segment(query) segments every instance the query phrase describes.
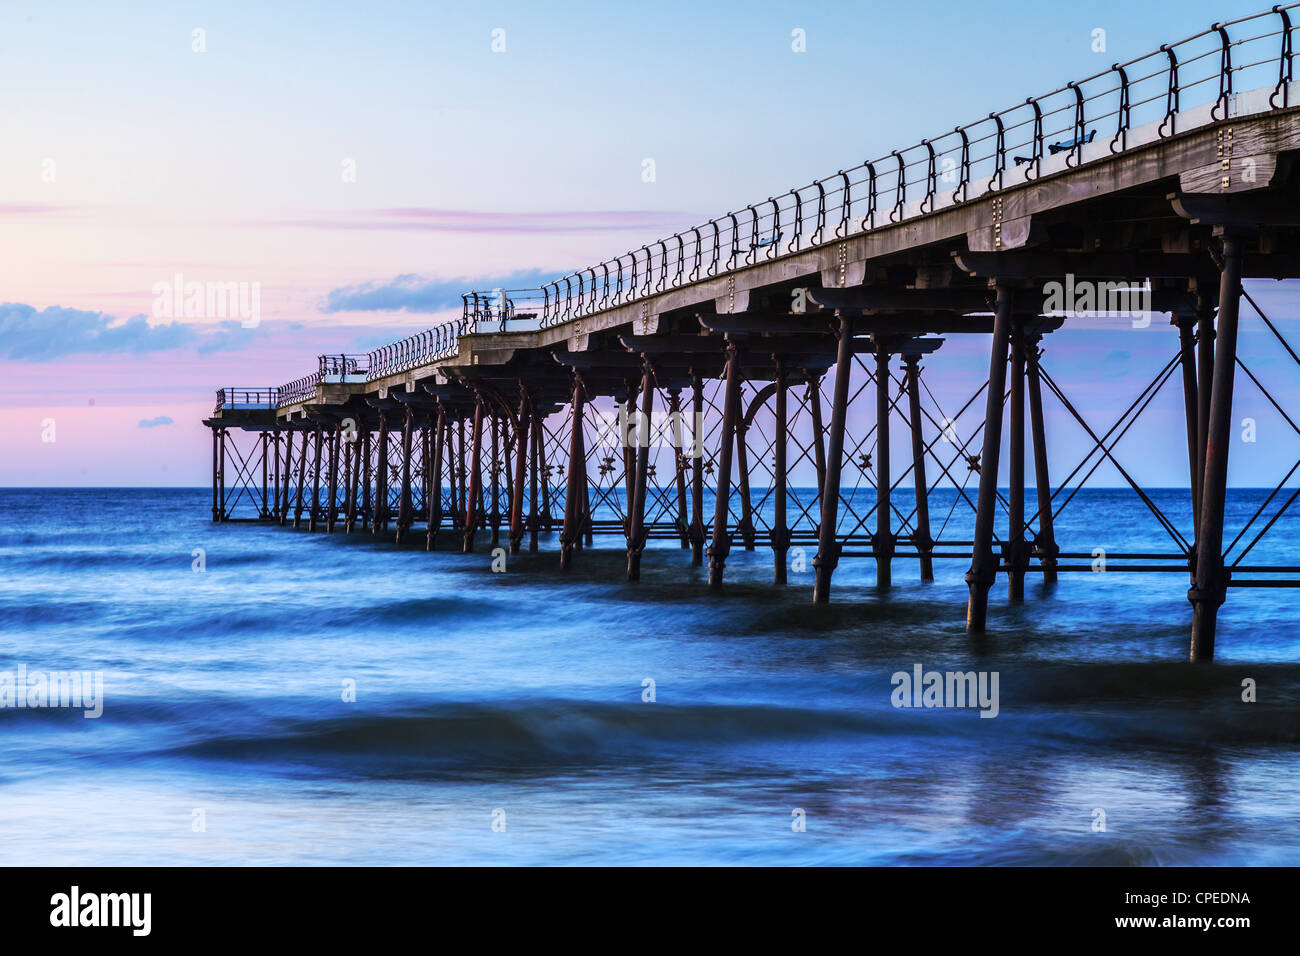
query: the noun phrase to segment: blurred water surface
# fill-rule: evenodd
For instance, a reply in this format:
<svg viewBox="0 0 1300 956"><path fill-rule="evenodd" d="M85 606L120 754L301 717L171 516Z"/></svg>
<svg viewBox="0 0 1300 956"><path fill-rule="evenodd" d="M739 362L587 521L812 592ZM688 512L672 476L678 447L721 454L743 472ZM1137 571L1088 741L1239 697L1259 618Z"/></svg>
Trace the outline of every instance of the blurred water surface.
<svg viewBox="0 0 1300 956"><path fill-rule="evenodd" d="M810 605L811 572L792 573L789 588L772 588L770 551L732 551L724 594L713 595L675 542L653 542L639 584L627 584L618 540L578 554L571 574L560 574L554 536L495 575L485 548L472 555L397 546L366 533L325 535L259 525L211 525L207 489L0 489L0 669L103 671L104 716L59 709L0 709L0 862L32 864L672 864L1104 864L1297 864L1300 853L1300 591L1235 589L1222 613L1216 664L1185 665L1190 613L1185 575L1068 574L1051 590L1031 576L1024 605L1007 605L1004 579L996 585L987 641L973 644L964 631L965 563L938 562L938 582L921 584L914 562L896 561L894 591L877 593L871 562L844 560L828 607ZM1167 548L1160 531L1131 492L1082 491L1057 528L1064 550ZM969 709L894 709L892 673L924 669L997 671L1001 712L990 720ZM1228 526L1239 528L1263 493L1236 492ZM1300 563L1296 548L1275 542L1249 561ZM1179 514L1187 491L1163 491L1156 502ZM1279 543L1300 539L1289 516L1269 534ZM955 513L945 538L969 537L968 521ZM1257 681L1258 703L1241 702L1242 679ZM951 502L932 503L936 530ZM654 680L655 702L642 701L645 680ZM200 547L207 570L191 570Z"/></svg>

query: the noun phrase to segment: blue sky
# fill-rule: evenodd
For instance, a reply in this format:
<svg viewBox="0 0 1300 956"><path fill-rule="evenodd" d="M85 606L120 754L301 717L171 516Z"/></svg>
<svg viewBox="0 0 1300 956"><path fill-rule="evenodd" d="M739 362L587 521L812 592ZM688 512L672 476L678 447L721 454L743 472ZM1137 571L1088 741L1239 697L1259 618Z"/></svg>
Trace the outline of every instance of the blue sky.
<svg viewBox="0 0 1300 956"><path fill-rule="evenodd" d="M367 347L426 327L462 285L494 285L503 276L560 274L1011 105L1227 19L1264 9L1260 2L909 4L825 3L183 3L38 3L8 0L0 9L0 112L5 128L0 184L0 418L16 452L0 464L0 484L202 484L208 478L203 417L217 385L274 385L310 371L317 353ZM1172 332L1106 339L1103 332L1058 358L1058 376L1095 392L1105 424L1173 347ZM156 282L186 279L261 283L263 323L252 330L226 320L148 319ZM1267 290L1272 316L1291 329L1295 297L1289 287ZM1151 462L1150 481L1186 481L1176 462ZM980 345L950 350L952 368L978 368ZM40 442L42 419L66 421L57 448ZM806 32L806 53L790 50L795 28ZM1267 464L1293 460L1291 447L1279 447ZM653 184L640 177L647 156L657 165ZM1106 52L1092 51L1096 28L1106 30ZM496 29L505 30L505 53L491 51Z"/></svg>

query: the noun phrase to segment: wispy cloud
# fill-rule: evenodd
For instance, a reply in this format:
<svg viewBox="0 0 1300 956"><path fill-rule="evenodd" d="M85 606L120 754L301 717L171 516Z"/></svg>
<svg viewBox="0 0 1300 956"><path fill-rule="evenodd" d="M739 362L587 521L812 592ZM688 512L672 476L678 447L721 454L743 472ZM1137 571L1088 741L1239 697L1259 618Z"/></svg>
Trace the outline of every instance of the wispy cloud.
<svg viewBox="0 0 1300 956"><path fill-rule="evenodd" d="M237 319L196 326L177 321L153 325L143 313L121 321L107 313L56 306L39 309L23 303L0 303L0 359L34 362L52 361L76 355L144 354L191 347L200 355L242 349L267 335L265 325L245 329Z"/></svg>
<svg viewBox="0 0 1300 956"><path fill-rule="evenodd" d="M33 216L56 215L77 211L79 207L63 205L27 203L0 203L0 217L15 216Z"/></svg>
<svg viewBox="0 0 1300 956"><path fill-rule="evenodd" d="M183 347L195 342L198 337L193 327L176 322L152 326L144 315L133 316L123 321L99 312L53 306L38 310L34 306L18 303L0 303L0 356L14 360L45 361L77 354L141 354Z"/></svg>
<svg viewBox="0 0 1300 956"><path fill-rule="evenodd" d="M142 429L148 429L163 426L170 426L175 424L171 417L164 415L149 419L143 419L139 421L138 427Z"/></svg>
<svg viewBox="0 0 1300 956"><path fill-rule="evenodd" d="M339 288L330 292L321 308L323 312L405 311L423 313L431 313L461 307L462 294L473 289L481 290L534 288L544 282L554 279L555 273L536 270L527 270L496 277L482 278L429 279L411 274L400 275L387 282L373 282Z"/></svg>
<svg viewBox="0 0 1300 956"><path fill-rule="evenodd" d="M408 230L453 233L585 233L633 230L658 232L678 229L699 217L686 212L645 210L566 212L499 212L433 209L422 207L398 207L278 220L257 224L287 227L344 230Z"/></svg>

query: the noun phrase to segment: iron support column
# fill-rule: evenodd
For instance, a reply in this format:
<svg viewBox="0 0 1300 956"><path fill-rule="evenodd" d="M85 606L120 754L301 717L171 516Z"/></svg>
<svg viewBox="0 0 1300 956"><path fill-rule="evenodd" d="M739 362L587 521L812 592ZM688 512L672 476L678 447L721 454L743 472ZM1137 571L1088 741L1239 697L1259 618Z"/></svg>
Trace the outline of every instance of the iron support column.
<svg viewBox="0 0 1300 956"><path fill-rule="evenodd" d="M1188 592L1194 610L1190 655L1192 662L1213 660L1218 609L1224 601L1231 573L1224 566L1222 547L1228 456L1232 435L1232 411L1243 250L1241 236L1226 232L1223 236L1223 249L1218 316L1205 458L1206 462L1204 477L1194 586Z"/></svg>
<svg viewBox="0 0 1300 956"><path fill-rule="evenodd" d="M1199 530L1200 524L1199 509L1202 503L1212 395L1212 386L1215 364L1215 304L1208 294L1201 292L1198 296L1197 316L1198 328L1197 340L1198 356L1197 460L1194 493L1197 512L1195 526Z"/></svg>
<svg viewBox="0 0 1300 956"><path fill-rule="evenodd" d="M872 541L877 567L877 588L886 589L892 587L892 573L891 562L895 547L891 516L890 404L889 389L890 382L888 342L876 337L876 407L877 429L876 474L877 493L876 512L876 532Z"/></svg>
<svg viewBox="0 0 1300 956"><path fill-rule="evenodd" d="M583 501L583 526L584 532L583 541L586 548L594 545L594 528L592 520L592 512L590 490L590 484L587 478L586 462L584 458L583 467Z"/></svg>
<svg viewBox="0 0 1300 956"><path fill-rule="evenodd" d="M376 451L376 481L372 532L377 533L387 530L389 505L388 471L389 467L388 449L389 445L387 414L382 409L379 414L379 430Z"/></svg>
<svg viewBox="0 0 1300 956"><path fill-rule="evenodd" d="M218 498L218 506L219 520L224 522L228 517L226 509L226 484L225 480L226 472L226 454L227 428L221 427L220 432L218 473L217 473L219 493Z"/></svg>
<svg viewBox="0 0 1300 956"><path fill-rule="evenodd" d="M363 527L371 527L373 523L371 480L372 476L371 455L371 437L368 425L363 434L361 451L363 476L362 481L362 515Z"/></svg>
<svg viewBox="0 0 1300 956"><path fill-rule="evenodd" d="M435 549L443 514L443 489L442 482L445 438L446 430L446 415L444 406L438 402L436 421L434 427L430 483L430 493L427 507L426 550L431 551Z"/></svg>
<svg viewBox="0 0 1300 956"><path fill-rule="evenodd" d="M356 431L351 431L352 438L344 440L344 478L345 490L344 494L345 510L344 531L349 534L354 530L356 516L357 494L357 485L359 477L360 463L356 454L358 445Z"/></svg>
<svg viewBox="0 0 1300 956"><path fill-rule="evenodd" d="M771 535L771 543L774 554L774 583L781 586L787 583L787 556L790 538L788 523L787 488L788 400L788 384L783 360L778 357L775 361L776 371L774 465L774 517Z"/></svg>
<svg viewBox="0 0 1300 956"><path fill-rule="evenodd" d="M511 515L509 534L509 554L519 554L524 531L523 497L525 488L531 414L526 388L520 383L520 402L515 440L515 467L512 490Z"/></svg>
<svg viewBox="0 0 1300 956"><path fill-rule="evenodd" d="M539 417L535 423L535 430L540 480L540 500L541 506L540 525L541 529L549 533L553 530L554 522L551 512L550 491L550 466L547 461L546 450L546 433L543 420Z"/></svg>
<svg viewBox="0 0 1300 956"><path fill-rule="evenodd" d="M278 428L274 431L270 444L274 447L271 452L273 472L272 476L270 510L266 517L278 521L280 512L281 467L280 448L280 433Z"/></svg>
<svg viewBox="0 0 1300 956"><path fill-rule="evenodd" d="M259 518L264 520L270 517L269 507L268 482L268 433L263 430L260 434L261 466L261 486L260 490L261 500Z"/></svg>
<svg viewBox="0 0 1300 956"><path fill-rule="evenodd" d="M1038 516L1038 529L1034 544L1043 573L1044 584L1054 584L1058 579L1057 564L1058 549L1054 536L1054 519L1039 370L1040 347L1036 338L1026 342L1026 382L1030 413L1035 466L1035 479Z"/></svg>
<svg viewBox="0 0 1300 956"><path fill-rule="evenodd" d="M692 377L692 406L693 410L692 433L692 449L695 453L692 457L692 490L691 501L692 515L689 536L692 553L691 566L701 566L703 562L705 534L704 523L703 443L705 439L702 426L703 418L703 386L701 376L696 372Z"/></svg>
<svg viewBox="0 0 1300 956"><path fill-rule="evenodd" d="M463 553L473 553L478 522L479 500L482 480L480 464L482 444L483 418L484 406L483 400L480 396L476 401L472 428L470 470L468 478L469 483L463 542Z"/></svg>
<svg viewBox="0 0 1300 956"><path fill-rule="evenodd" d="M990 357L990 366L983 445L979 470L980 477L971 567L965 576L969 589L967 616L967 631L981 632L985 629L989 591L996 577L997 561L993 549L994 525L1004 400L1007 370L1007 354L1011 330L1014 293L1009 286L998 284L996 294L996 314Z"/></svg>
<svg viewBox="0 0 1300 956"><path fill-rule="evenodd" d="M566 478L564 520L561 532L561 569L566 570L570 567L573 551L580 538L583 513L581 494L586 482L584 463L585 459L583 428L584 398L582 381L575 372L572 400L571 425L568 468Z"/></svg>
<svg viewBox="0 0 1300 956"><path fill-rule="evenodd" d="M285 452L282 471L281 496L281 504L279 510L279 523L282 527L287 523L290 504L290 491L292 483L293 441L294 432L290 430L285 430Z"/></svg>
<svg viewBox="0 0 1300 956"><path fill-rule="evenodd" d="M323 434L319 424L315 430L311 513L307 530L315 532L319 526L321 514L320 507L320 483Z"/></svg>
<svg viewBox="0 0 1300 956"><path fill-rule="evenodd" d="M299 462L293 526L296 530L300 525L301 519L304 507L305 477L309 438L309 433L305 429L301 431L302 437L301 450Z"/></svg>
<svg viewBox="0 0 1300 956"><path fill-rule="evenodd" d="M824 436L825 432L823 419L820 388L821 384L821 376L808 376L807 392L813 429L813 439L814 459L817 477L818 503L818 514L820 515L824 502L822 495L826 480L826 452Z"/></svg>
<svg viewBox="0 0 1300 956"><path fill-rule="evenodd" d="M1009 537L1007 546L1008 596L1011 601L1022 601L1024 597L1024 580L1029 558L1025 537L1025 399L1024 391L1026 359L1026 346L1023 322L1013 321L1009 424L1010 428L1009 447L1010 498Z"/></svg>
<svg viewBox="0 0 1300 956"><path fill-rule="evenodd" d="M925 445L922 431L919 386L919 355L904 355L909 403L909 412L915 493L916 524L913 539L919 555L921 581L933 581L933 544L928 507L928 486L925 461Z"/></svg>
<svg viewBox="0 0 1300 956"><path fill-rule="evenodd" d="M1193 529L1199 525L1200 502L1198 492L1200 485L1198 470L1200 455L1198 451L1199 419L1199 404L1195 347L1195 327L1198 316L1183 313L1174 315L1170 321L1178 327L1180 347L1180 359L1183 387L1185 422L1193 513Z"/></svg>
<svg viewBox="0 0 1300 956"><path fill-rule="evenodd" d="M723 421L719 446L718 469L712 542L708 549L709 561L709 588L716 589L721 588L726 559L730 549L728 529L732 453L739 414L741 374L739 355L735 341L729 341L726 347L727 361Z"/></svg>
<svg viewBox="0 0 1300 956"><path fill-rule="evenodd" d="M624 467L624 490L625 514L630 514L631 504L635 488L635 476L636 450L628 441L628 432L639 429L638 406L638 392L630 380L626 385L627 403L627 423L620 437ZM626 535L629 518L625 518L624 529Z"/></svg>
<svg viewBox="0 0 1300 956"><path fill-rule="evenodd" d="M491 435L491 455L490 492L492 504L490 515L491 533L490 546L494 549L499 546L500 536L500 475L501 467L500 458L498 418L495 413L491 417L490 423Z"/></svg>
<svg viewBox="0 0 1300 956"><path fill-rule="evenodd" d="M465 453L466 449L465 440L465 420L462 415L456 422L456 448L457 460L455 492L456 507L455 516L455 524L463 529L463 521L466 510L467 495L466 490L467 471Z"/></svg>
<svg viewBox="0 0 1300 956"><path fill-rule="evenodd" d="M645 360L641 388L643 412L636 420L635 473L632 500L630 504L627 543L627 581L639 581L640 560L646 539L644 517L647 489L651 434L650 420L653 414L655 379L649 360Z"/></svg>
<svg viewBox="0 0 1300 956"><path fill-rule="evenodd" d="M736 530L740 535L746 551L753 551L755 547L755 531L753 521L747 441L748 423L745 415L741 411L738 415L736 426L736 456L738 487L741 499L741 516Z"/></svg>
<svg viewBox="0 0 1300 956"><path fill-rule="evenodd" d="M341 423L338 423L328 439L328 500L326 514L326 525L327 533L334 533L338 512L337 503L338 481L338 463L341 441Z"/></svg>
<svg viewBox="0 0 1300 956"><path fill-rule="evenodd" d="M405 541L411 522L411 472L412 438L414 414L412 405L406 404L405 415L401 443L402 453L401 480L395 542L399 545Z"/></svg>
<svg viewBox="0 0 1300 956"><path fill-rule="evenodd" d="M219 495L218 480L219 458L219 427L211 428L213 442L212 451L212 467L211 471L212 487L212 521L215 523L219 521Z"/></svg>
<svg viewBox="0 0 1300 956"><path fill-rule="evenodd" d="M529 549L530 553L538 552L539 516L539 477L541 454L541 422L535 404L532 409L531 436L531 449L529 473L529 508L528 519Z"/></svg>
<svg viewBox="0 0 1300 956"><path fill-rule="evenodd" d="M842 315L840 322L831 428L824 463L824 473L820 493L820 517L818 531L818 551L813 560L815 571L813 603L828 603L831 579L838 560L840 547L836 539L840 482L853 350L853 319ZM820 431L816 423L820 416L818 400L813 427ZM814 437L820 443L820 434Z"/></svg>
<svg viewBox="0 0 1300 956"><path fill-rule="evenodd" d="M672 441L674 448L675 488L677 503L677 512L676 523L682 550L690 547L687 519L687 505L684 442L685 431L683 427L681 405L681 388L671 388L668 393L669 397L669 418L672 430Z"/></svg>

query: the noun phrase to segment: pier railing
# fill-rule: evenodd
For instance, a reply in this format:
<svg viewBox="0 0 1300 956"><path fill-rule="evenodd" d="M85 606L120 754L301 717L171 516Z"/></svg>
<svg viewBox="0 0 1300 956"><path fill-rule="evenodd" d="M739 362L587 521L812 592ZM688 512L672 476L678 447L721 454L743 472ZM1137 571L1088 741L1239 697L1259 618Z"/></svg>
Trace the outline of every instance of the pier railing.
<svg viewBox="0 0 1300 956"><path fill-rule="evenodd" d="M565 276L531 291L510 290L508 304L495 302L500 292L468 292L460 331L474 330L474 322L501 322L534 311L542 328L628 303L686 284L976 199L1034 179L1177 134L1192 118L1182 115L1201 107L1207 121L1227 118L1238 111L1238 90L1264 89L1267 110L1291 106L1294 29L1291 14L1300 4L1290 4L1215 25L1201 32L940 135L865 162ZM425 353L435 358L455 353L454 342Z"/></svg>
<svg viewBox="0 0 1300 956"><path fill-rule="evenodd" d="M465 334L490 331L507 331L521 326L535 329L544 312L540 290L500 290L474 291L462 295L463 305L461 318L443 323L368 353L365 359L370 379L401 372L456 355L459 349L459 338Z"/></svg>
<svg viewBox="0 0 1300 956"><path fill-rule="evenodd" d="M317 385L322 381L322 373L318 371L278 387L277 407L281 407L315 397Z"/></svg>
<svg viewBox="0 0 1300 956"><path fill-rule="evenodd" d="M531 289L474 291L464 294L462 316L367 353L364 363L370 380L457 355L461 334L553 326L717 275L925 215L1169 137L1206 122L1292 106L1294 26L1291 15L1300 2L1213 25L1203 31L942 134L835 173ZM281 405L300 400L317 384L307 376L281 388ZM1258 97L1242 103L1240 90L1258 91Z"/></svg>
<svg viewBox="0 0 1300 956"><path fill-rule="evenodd" d="M533 293L542 303L541 326L546 327L633 301L730 270L791 254L961 203L1182 132L1179 115L1204 106L1207 120L1221 120L1238 112L1237 90L1266 89L1266 110L1288 107L1293 73L1293 26L1290 14L1299 4L1291 4L1223 23L1159 49L909 147L902 148L557 279Z"/></svg>
<svg viewBox="0 0 1300 956"><path fill-rule="evenodd" d="M463 324L468 330L483 331L482 324L489 325L488 331L509 331L512 323L527 323L526 327L535 328L535 323L545 312L545 301L539 290L514 290L498 289L489 291L472 291L463 295Z"/></svg>
<svg viewBox="0 0 1300 956"><path fill-rule="evenodd" d="M220 413L223 409L232 410L257 409L272 409L277 407L279 389L269 388L226 387L217 390L214 413Z"/></svg>
<svg viewBox="0 0 1300 956"><path fill-rule="evenodd" d="M454 321L430 328L394 343L369 352L367 356L370 379L407 370L454 355L458 352L458 340L464 329L464 321Z"/></svg>
<svg viewBox="0 0 1300 956"><path fill-rule="evenodd" d="M369 378L369 355L333 354L318 356L320 381L329 383L364 382Z"/></svg>

